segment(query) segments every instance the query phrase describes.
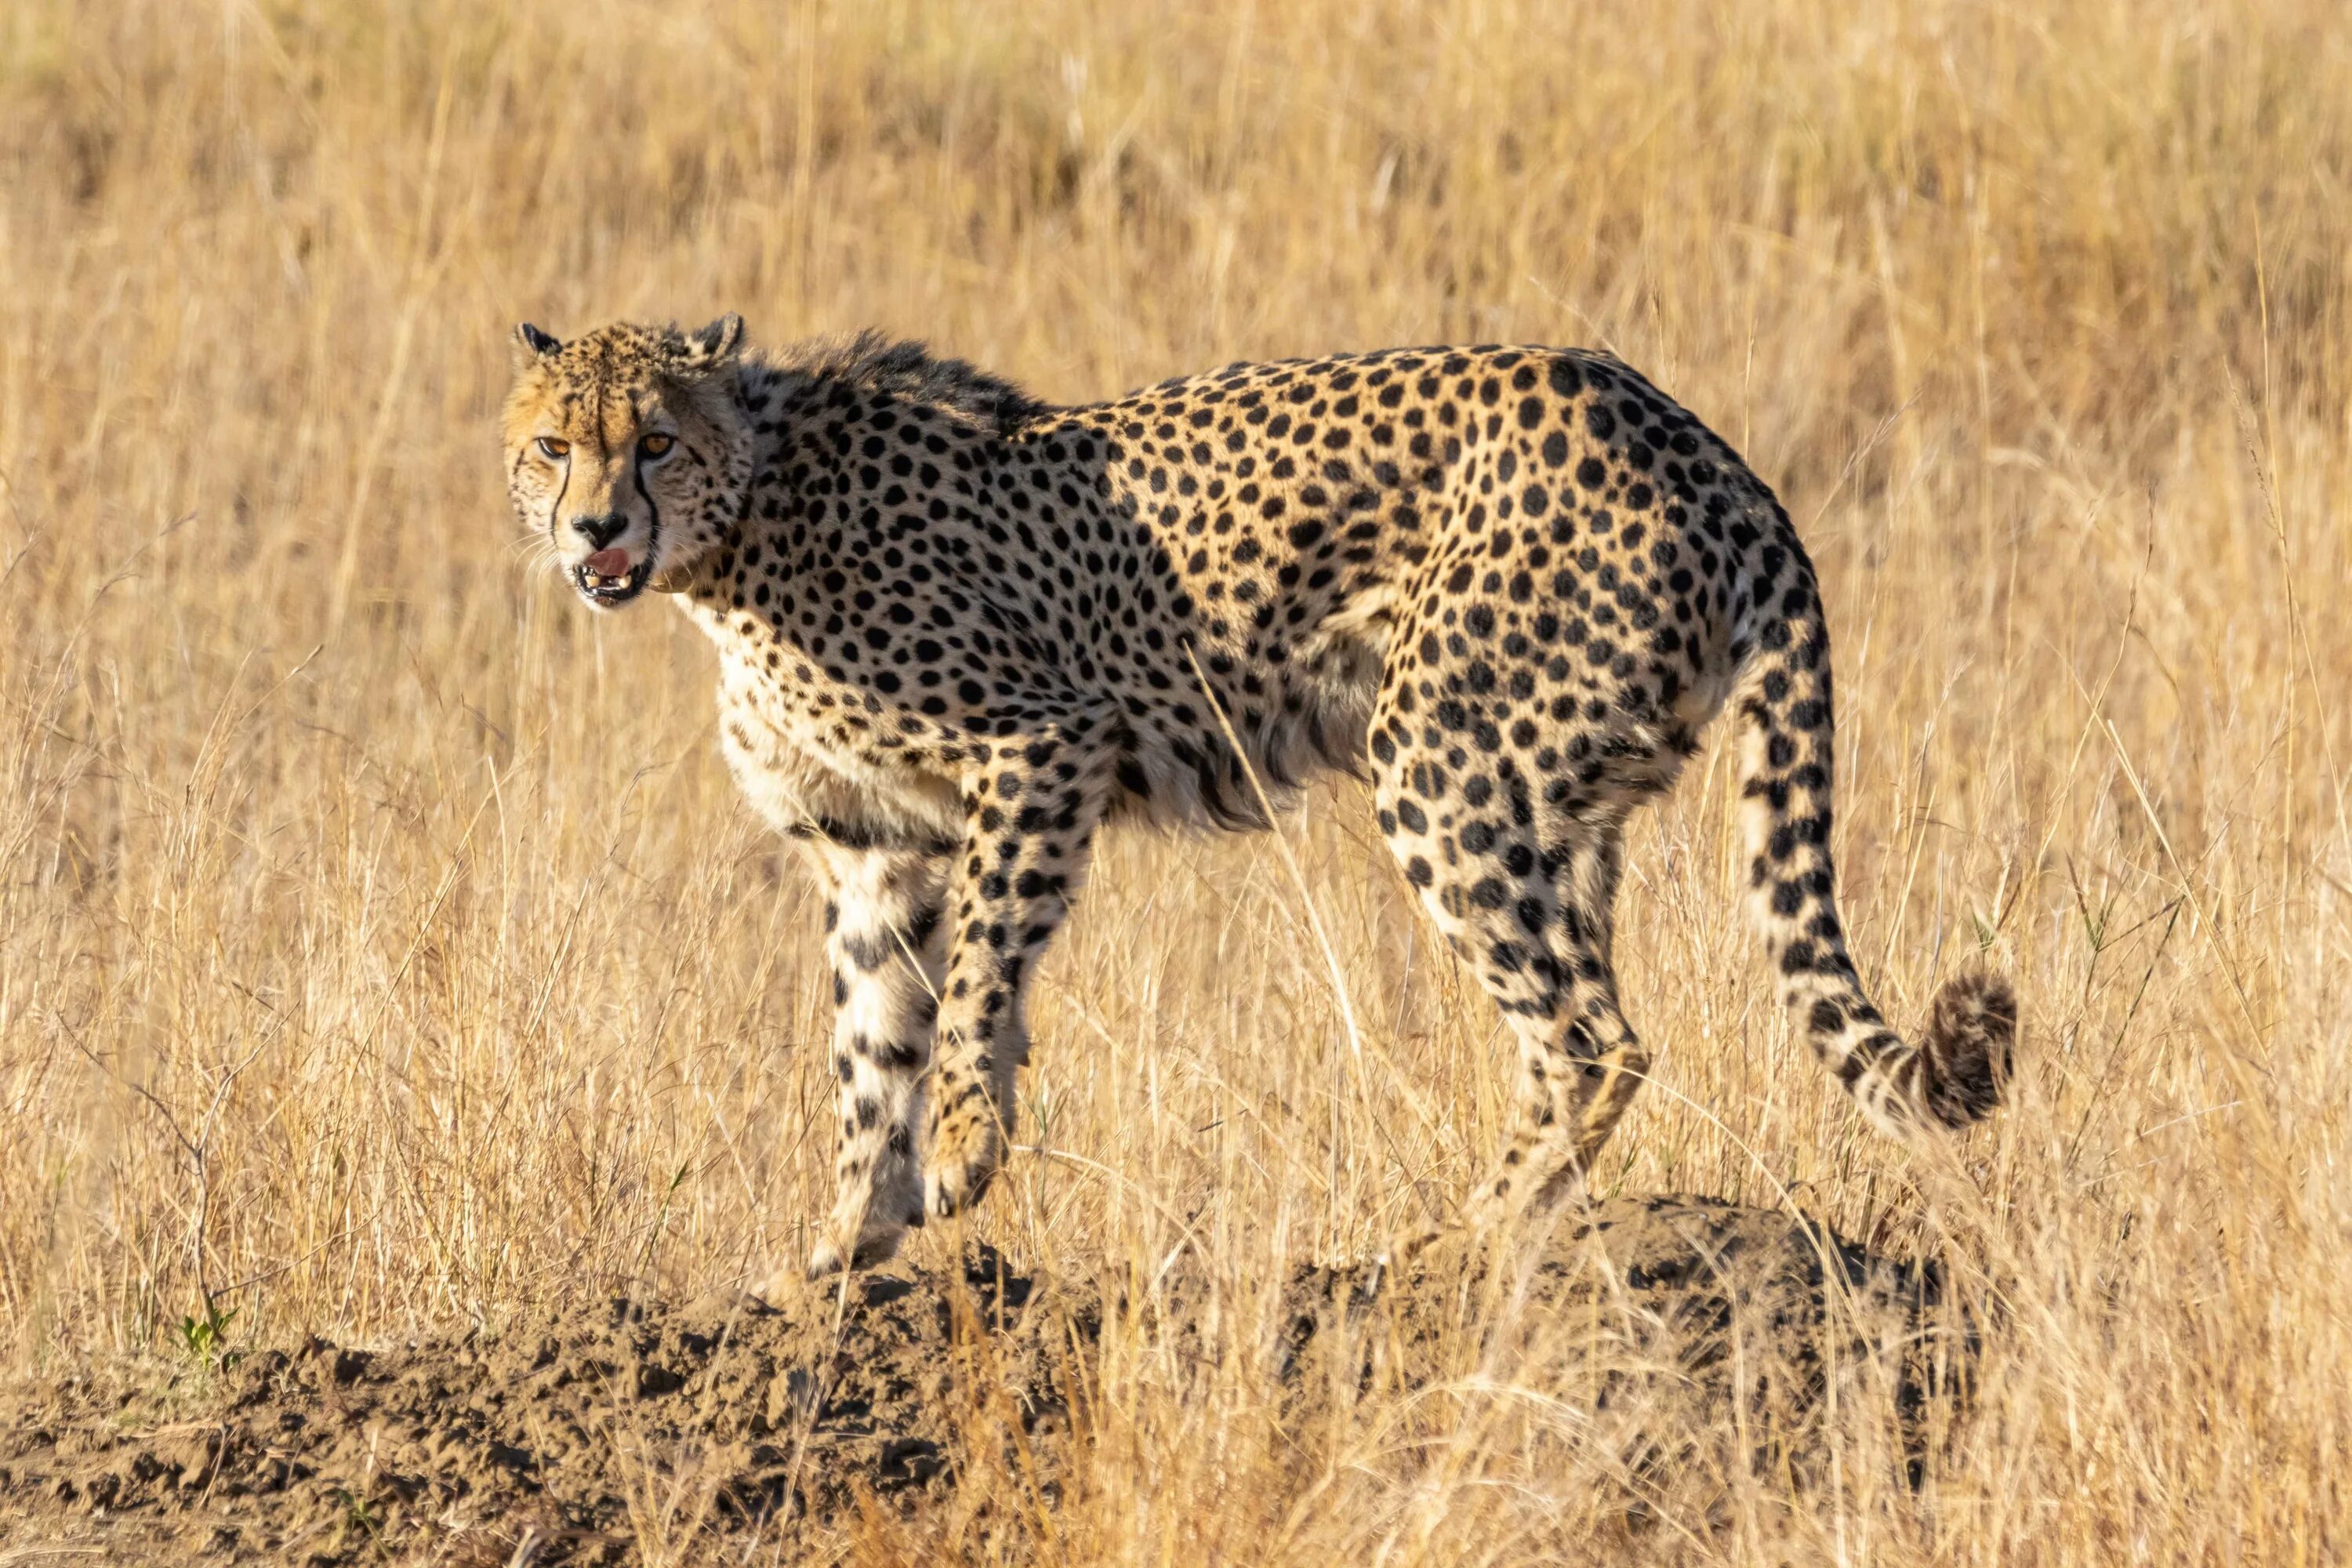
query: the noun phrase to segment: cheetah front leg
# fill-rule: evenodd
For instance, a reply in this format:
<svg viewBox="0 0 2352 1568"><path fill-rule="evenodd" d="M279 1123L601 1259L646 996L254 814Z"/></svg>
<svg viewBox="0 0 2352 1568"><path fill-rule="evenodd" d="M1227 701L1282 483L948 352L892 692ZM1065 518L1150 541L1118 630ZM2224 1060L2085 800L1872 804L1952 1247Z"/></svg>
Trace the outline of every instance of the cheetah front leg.
<svg viewBox="0 0 2352 1568"><path fill-rule="evenodd" d="M1105 805L1108 773L1063 742L1041 740L1000 751L997 764L971 779L966 792L967 839L950 884L950 949L941 1007L926 1189L928 1212L942 1219L966 1209L981 1197L1000 1166L1014 1121L1014 1072L1027 1058L1025 993L1038 959L1078 893Z"/></svg>
<svg viewBox="0 0 2352 1568"><path fill-rule="evenodd" d="M907 1227L923 1223L921 1177L915 1142L945 965L942 913L948 863L944 853L906 848L847 848L819 837L810 840L811 854L828 886L827 950L834 972L836 1015L832 1062L838 1115L837 1200L808 1262L811 1279L884 1261L894 1254Z"/></svg>

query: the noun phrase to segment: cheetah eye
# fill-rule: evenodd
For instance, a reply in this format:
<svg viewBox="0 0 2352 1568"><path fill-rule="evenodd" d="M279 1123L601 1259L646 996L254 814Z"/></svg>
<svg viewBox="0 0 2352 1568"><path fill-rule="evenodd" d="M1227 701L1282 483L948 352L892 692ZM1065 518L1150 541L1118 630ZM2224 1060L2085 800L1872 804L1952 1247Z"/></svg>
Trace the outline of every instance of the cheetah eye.
<svg viewBox="0 0 2352 1568"><path fill-rule="evenodd" d="M674 445L675 438L670 435L660 433L650 433L640 438L639 448L641 455L649 458L657 458L668 453Z"/></svg>
<svg viewBox="0 0 2352 1568"><path fill-rule="evenodd" d="M535 443L540 452L551 460L561 460L569 455L569 443L561 439L546 437L537 437Z"/></svg>

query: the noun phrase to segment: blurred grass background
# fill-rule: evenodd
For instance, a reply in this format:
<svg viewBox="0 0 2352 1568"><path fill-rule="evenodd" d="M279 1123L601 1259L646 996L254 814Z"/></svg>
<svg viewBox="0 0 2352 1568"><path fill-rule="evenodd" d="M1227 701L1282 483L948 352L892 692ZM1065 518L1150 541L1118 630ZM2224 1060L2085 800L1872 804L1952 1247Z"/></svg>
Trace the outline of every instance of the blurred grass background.
<svg viewBox="0 0 2352 1568"><path fill-rule="evenodd" d="M1938 1169L1873 1140L1789 1035L1736 907L1723 760L1712 751L1637 835L1621 942L1631 1017L1659 1050L1658 1079L1611 1147L1610 1187L1795 1202L1877 1246L1943 1256L2010 1326L1916 1491L1866 1410L1832 1492L1662 1483L1660 1556L1736 1562L2318 1562L2343 1549L2352 1438L2352 840L2344 790L2352 745L2352 35L2324 0L1779 0L868 4L15 0L0 22L0 1360L37 1376L92 1356L145 1353L210 1291L252 1342L485 1321L637 1288L677 1296L745 1280L797 1254L827 1194L826 1000L809 890L737 799L715 750L707 647L660 610L591 621L550 576L523 572L491 428L510 325L746 312L760 341L876 323L1078 402L1226 360L1420 342L1535 341L1612 347L1735 442L1788 501L1824 572L1839 668L1843 895L1866 979L1899 1019L1979 952L2018 974L2029 1014L2015 1106ZM1073 1271L1151 1266L1191 1227L1241 1322L1293 1261L1355 1253L1457 1195L1498 1129L1501 1049L1488 1006L1423 940L1348 786L1286 822L1365 1031L1353 1046L1296 888L1264 841L1118 840L1042 982L1028 1135L1074 1158L1021 1160L977 1226L1020 1259ZM1271 1434L1262 1367L1135 1338L1105 1348L1102 1473L1065 1505L1076 1560L1505 1562L1587 1553L1633 1483L1563 1416L1543 1449L1474 1396L1363 1407L1328 1434Z"/></svg>

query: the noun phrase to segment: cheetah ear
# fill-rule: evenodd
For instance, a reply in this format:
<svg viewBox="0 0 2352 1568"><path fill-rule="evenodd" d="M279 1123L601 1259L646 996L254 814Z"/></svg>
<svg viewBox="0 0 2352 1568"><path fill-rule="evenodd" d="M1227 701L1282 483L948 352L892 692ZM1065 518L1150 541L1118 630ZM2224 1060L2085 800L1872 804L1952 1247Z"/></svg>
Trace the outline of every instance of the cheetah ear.
<svg viewBox="0 0 2352 1568"><path fill-rule="evenodd" d="M513 336L516 368L520 369L536 360L551 357L561 352L563 345L560 341L529 322L522 322L516 327Z"/></svg>
<svg viewBox="0 0 2352 1568"><path fill-rule="evenodd" d="M735 360L742 348L745 326L740 315L730 312L684 336L679 367L690 373L707 373L719 368Z"/></svg>

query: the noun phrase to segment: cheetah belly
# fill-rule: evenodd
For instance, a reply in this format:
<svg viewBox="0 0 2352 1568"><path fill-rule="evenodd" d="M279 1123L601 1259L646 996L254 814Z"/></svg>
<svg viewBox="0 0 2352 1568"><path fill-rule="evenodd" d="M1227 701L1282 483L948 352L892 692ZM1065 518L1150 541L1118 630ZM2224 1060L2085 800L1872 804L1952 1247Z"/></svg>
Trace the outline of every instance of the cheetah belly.
<svg viewBox="0 0 2352 1568"><path fill-rule="evenodd" d="M1276 670L1234 661L1224 668L1255 677L1212 674L1218 663L1171 656L1160 667L1160 686L1186 694L1163 718L1136 721L1126 734L1135 768L1121 771L1126 788L1110 805L1113 820L1143 820L1157 826L1252 831L1270 826L1269 808L1277 813L1294 802L1301 786L1322 772L1363 775L1370 719L1379 691L1391 626L1391 588L1380 583L1337 605L1301 635L1297 653ZM1216 712L1199 698L1213 693Z"/></svg>
<svg viewBox="0 0 2352 1568"><path fill-rule="evenodd" d="M1292 776L1327 767L1360 772L1365 755L1369 726L1381 680L1401 592L1392 582L1377 581L1340 602L1302 637L1287 679L1283 710L1287 721L1278 726L1267 749L1269 772Z"/></svg>

